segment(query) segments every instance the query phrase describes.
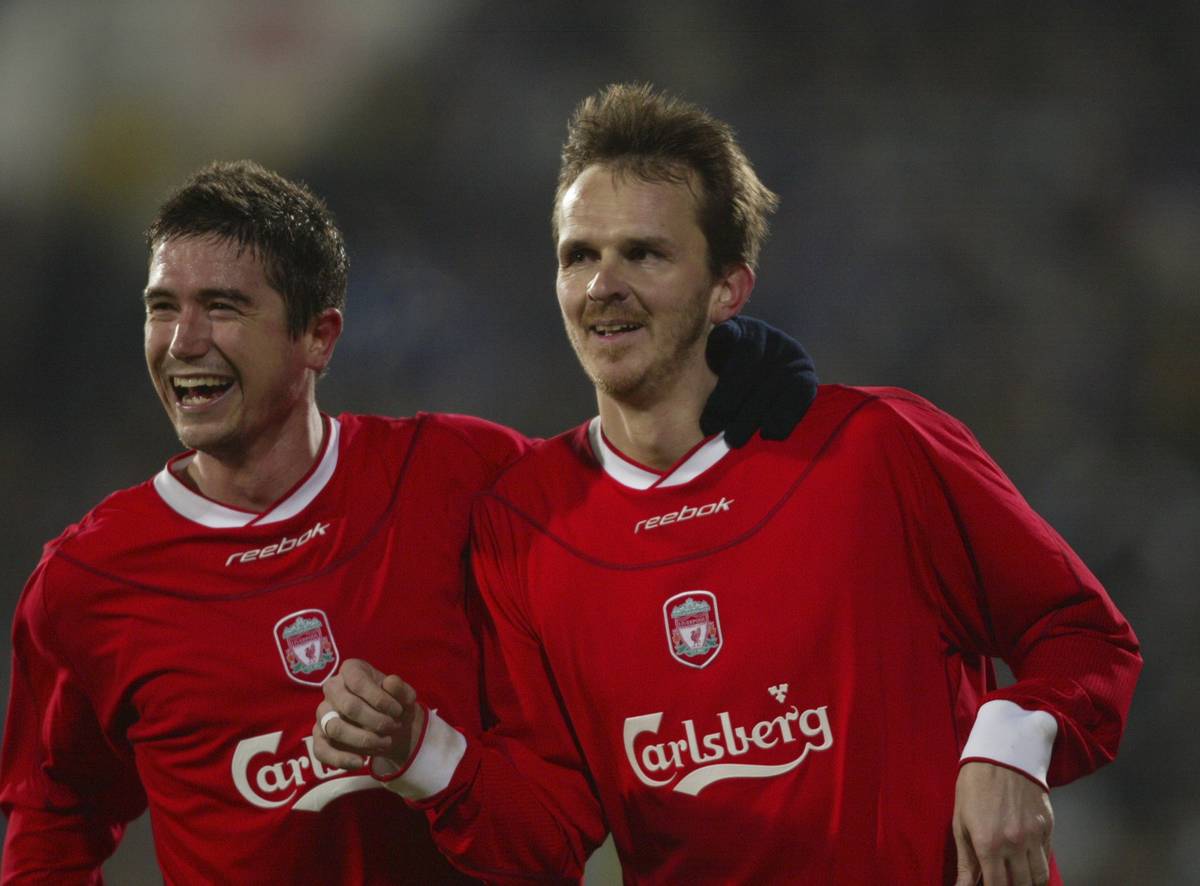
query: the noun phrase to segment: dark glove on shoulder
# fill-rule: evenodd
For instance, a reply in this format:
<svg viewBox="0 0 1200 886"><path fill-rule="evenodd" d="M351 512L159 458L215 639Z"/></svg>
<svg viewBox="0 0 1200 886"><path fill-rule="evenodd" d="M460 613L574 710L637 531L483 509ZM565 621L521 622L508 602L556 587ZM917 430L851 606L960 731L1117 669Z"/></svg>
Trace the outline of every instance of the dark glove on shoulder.
<svg viewBox="0 0 1200 886"><path fill-rule="evenodd" d="M785 440L804 416L816 395L818 381L813 362L799 342L765 322L740 315L715 327L709 335L706 353L708 365L718 376L718 382L703 411L700 420L701 431L707 436L724 430L726 443L735 448L743 445L760 429L764 439Z"/></svg>

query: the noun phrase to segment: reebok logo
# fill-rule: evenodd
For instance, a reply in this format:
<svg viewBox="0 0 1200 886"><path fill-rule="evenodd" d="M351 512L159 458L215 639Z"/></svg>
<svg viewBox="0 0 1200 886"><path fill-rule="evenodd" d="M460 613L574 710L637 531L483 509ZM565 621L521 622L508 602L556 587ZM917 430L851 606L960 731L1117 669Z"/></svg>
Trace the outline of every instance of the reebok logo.
<svg viewBox="0 0 1200 886"><path fill-rule="evenodd" d="M698 507L685 506L680 510L638 521L635 525L634 530L635 534L643 530L649 530L661 526L701 517L705 517L723 511L728 512L734 500L722 497L718 502L714 502Z"/></svg>
<svg viewBox="0 0 1200 886"><path fill-rule="evenodd" d="M286 536L276 543L267 546L235 553L229 556L226 562L226 568L236 562L243 563L275 556L291 551L305 544L317 536L323 536L331 524L319 522L299 536L290 538Z"/></svg>

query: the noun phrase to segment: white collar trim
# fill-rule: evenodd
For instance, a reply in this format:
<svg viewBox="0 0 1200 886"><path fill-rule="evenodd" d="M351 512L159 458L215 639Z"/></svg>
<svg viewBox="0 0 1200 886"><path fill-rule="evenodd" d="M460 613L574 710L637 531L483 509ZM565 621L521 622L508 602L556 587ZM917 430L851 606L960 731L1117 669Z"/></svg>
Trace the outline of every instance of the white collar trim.
<svg viewBox="0 0 1200 886"><path fill-rule="evenodd" d="M618 483L631 488L641 490L678 486L685 484L698 477L722 459L730 450L722 432L701 445L686 459L668 473L662 474L648 470L633 463L608 443L602 432L600 419L597 415L588 425L588 436L592 450L603 470Z"/></svg>
<svg viewBox="0 0 1200 886"><path fill-rule="evenodd" d="M325 487L335 472L338 459L340 422L329 416L325 449L317 466L302 484L283 500L276 503L266 512L259 514L228 507L194 492L176 477L168 463L154 478L153 485L165 504L183 517L209 528L217 529L234 528L275 523L289 519L303 511Z"/></svg>

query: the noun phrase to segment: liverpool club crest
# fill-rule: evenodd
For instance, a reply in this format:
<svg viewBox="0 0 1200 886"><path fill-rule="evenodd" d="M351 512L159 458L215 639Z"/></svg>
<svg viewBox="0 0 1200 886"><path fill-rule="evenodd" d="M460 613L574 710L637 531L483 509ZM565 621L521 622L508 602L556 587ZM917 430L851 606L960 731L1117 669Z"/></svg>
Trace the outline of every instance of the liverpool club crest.
<svg viewBox="0 0 1200 886"><path fill-rule="evenodd" d="M694 590L676 594L666 601L663 610L669 649L672 656L681 663L692 667L703 668L715 658L723 643L715 595L708 591Z"/></svg>
<svg viewBox="0 0 1200 886"><path fill-rule="evenodd" d="M309 685L319 686L334 673L339 662L339 655L327 617L322 610L310 609L289 614L277 622L274 630L275 638L286 672L293 680Z"/></svg>

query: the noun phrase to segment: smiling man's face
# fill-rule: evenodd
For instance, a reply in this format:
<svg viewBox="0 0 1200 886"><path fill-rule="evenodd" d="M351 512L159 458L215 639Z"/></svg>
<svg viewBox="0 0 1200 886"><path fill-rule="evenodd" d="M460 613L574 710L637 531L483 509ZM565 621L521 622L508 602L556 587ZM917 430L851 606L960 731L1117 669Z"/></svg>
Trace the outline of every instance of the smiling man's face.
<svg viewBox="0 0 1200 886"><path fill-rule="evenodd" d="M145 295L145 356L153 384L182 444L212 455L236 458L284 427L297 411L305 408L314 381L306 360L307 335L289 336L284 298L268 282L263 264L251 249L239 249L235 242L206 236L187 236L158 243L152 252Z"/></svg>
<svg viewBox="0 0 1200 886"><path fill-rule="evenodd" d="M704 347L711 325L721 319L714 312L722 281L711 273L706 239L699 225L695 194L685 183L650 182L597 165L587 168L563 194L558 210L558 261L557 292L566 330L583 367L601 394L625 401L647 403L667 394L682 380L704 370Z"/></svg>

